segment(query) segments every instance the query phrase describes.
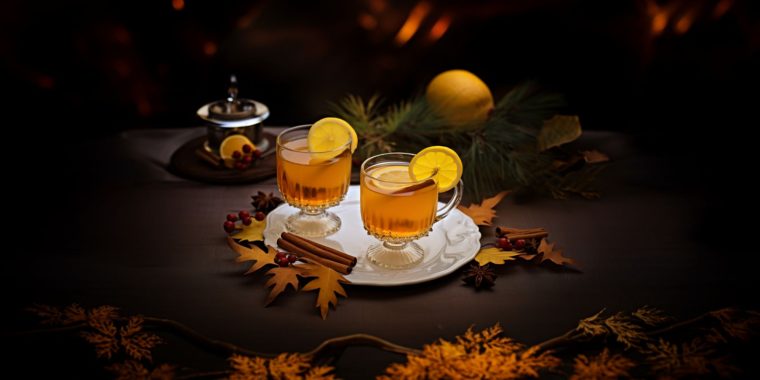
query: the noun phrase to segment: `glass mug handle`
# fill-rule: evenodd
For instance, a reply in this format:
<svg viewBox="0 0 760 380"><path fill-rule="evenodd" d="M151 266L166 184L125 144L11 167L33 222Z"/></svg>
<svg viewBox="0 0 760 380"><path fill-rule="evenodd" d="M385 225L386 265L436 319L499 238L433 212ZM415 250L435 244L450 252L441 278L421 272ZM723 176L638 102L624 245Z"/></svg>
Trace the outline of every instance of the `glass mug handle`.
<svg viewBox="0 0 760 380"><path fill-rule="evenodd" d="M446 205L436 211L435 223L439 221L446 217L451 211L459 205L463 195L463 183L461 179L454 188L454 193L452 197Z"/></svg>

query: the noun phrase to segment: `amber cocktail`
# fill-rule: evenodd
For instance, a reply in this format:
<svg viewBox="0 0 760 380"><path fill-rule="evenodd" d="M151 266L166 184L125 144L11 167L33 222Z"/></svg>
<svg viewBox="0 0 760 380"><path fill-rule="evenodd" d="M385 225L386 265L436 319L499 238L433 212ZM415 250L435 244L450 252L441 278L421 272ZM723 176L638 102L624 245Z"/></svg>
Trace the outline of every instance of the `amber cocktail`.
<svg viewBox="0 0 760 380"><path fill-rule="evenodd" d="M345 195L350 184L351 162L351 140L349 139L337 149L326 151L310 151L307 141L310 125L304 125L285 130L277 137L277 180L279 189L288 204L301 210L301 211L288 217L286 221L286 229L301 236L316 237L329 235L339 230L342 222L337 215L327 212L327 208L338 205Z"/></svg>

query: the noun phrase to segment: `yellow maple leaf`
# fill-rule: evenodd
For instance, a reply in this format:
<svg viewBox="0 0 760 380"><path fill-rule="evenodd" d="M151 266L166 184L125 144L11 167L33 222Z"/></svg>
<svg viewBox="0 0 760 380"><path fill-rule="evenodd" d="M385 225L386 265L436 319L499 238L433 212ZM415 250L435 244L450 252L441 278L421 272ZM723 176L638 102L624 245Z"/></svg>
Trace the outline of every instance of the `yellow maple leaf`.
<svg viewBox="0 0 760 380"><path fill-rule="evenodd" d="M266 301L265 305L268 305L272 302L290 285L295 290L297 290L299 285L298 276L301 275L301 267L290 266L288 267L278 267L270 269L266 274L273 276L265 283L266 287L272 287Z"/></svg>
<svg viewBox="0 0 760 380"><path fill-rule="evenodd" d="M231 235L235 239L251 241L264 241L263 232L266 226L266 219L259 221L252 218L252 222L250 225L246 226L241 223L239 226L241 230Z"/></svg>
<svg viewBox="0 0 760 380"><path fill-rule="evenodd" d="M230 247L239 255L236 261L240 263L248 261L253 261L253 264L245 274L250 274L268 265L275 265L274 258L275 254L269 252L276 252L276 249L270 246L267 252L265 252L253 244L250 249L238 243L232 238L228 236L227 240Z"/></svg>
<svg viewBox="0 0 760 380"><path fill-rule="evenodd" d="M493 210L509 192L503 191L492 197L484 199L480 204L472 204L466 207L460 205L457 208L472 219L476 225L486 226L490 226L494 217L496 216L496 212Z"/></svg>
<svg viewBox="0 0 760 380"><path fill-rule="evenodd" d="M347 295L340 283L350 284L350 282L337 272L331 269L318 264L310 263L306 263L301 266L303 269L303 277L315 277L301 289L304 291L318 290L317 302L315 306L320 308L322 318L325 319L329 310L330 305L337 306L338 301L335 293L347 298Z"/></svg>
<svg viewBox="0 0 760 380"><path fill-rule="evenodd" d="M516 257L520 255L520 252L510 251L504 251L498 248L492 247L486 248L480 250L476 256L475 259L479 264L481 266L491 263L499 265L504 264L508 261L516 260Z"/></svg>

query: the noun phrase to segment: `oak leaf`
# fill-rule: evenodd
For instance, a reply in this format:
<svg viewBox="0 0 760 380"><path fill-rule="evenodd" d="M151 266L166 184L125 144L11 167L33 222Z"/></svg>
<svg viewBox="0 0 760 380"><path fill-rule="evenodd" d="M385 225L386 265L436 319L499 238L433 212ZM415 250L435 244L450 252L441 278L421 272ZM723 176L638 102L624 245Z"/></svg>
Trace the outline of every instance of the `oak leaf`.
<svg viewBox="0 0 760 380"><path fill-rule="evenodd" d="M253 261L253 264L245 274L253 273L268 265L275 265L274 258L275 254L269 252L276 252L276 249L270 246L267 252L265 252L254 244L249 248L235 242L233 238L227 237L228 245L240 256L235 260L239 263L249 261Z"/></svg>
<svg viewBox="0 0 760 380"><path fill-rule="evenodd" d="M541 254L540 262L542 263L546 261L549 261L557 265L562 266L566 264L574 265L575 261L573 259L566 257L562 255L562 251L554 248L555 244L553 243L549 243L547 239L543 238L541 241L538 248L538 253Z"/></svg>
<svg viewBox="0 0 760 380"><path fill-rule="evenodd" d="M318 290L317 302L315 306L320 308L322 318L325 320L331 303L336 308L338 301L336 293L344 297L348 297L340 282L350 284L350 282L337 272L331 269L321 265L312 263L306 263L301 266L303 269L303 277L314 277L314 279L307 283L302 289L303 291Z"/></svg>
<svg viewBox="0 0 760 380"><path fill-rule="evenodd" d="M457 208L472 219L476 225L486 226L490 226L494 217L497 215L493 208L498 205L505 196L510 193L507 191L503 191L492 197L484 199L480 204L472 204L466 207L460 205Z"/></svg>
<svg viewBox="0 0 760 380"><path fill-rule="evenodd" d="M239 231L231 235L235 239L249 241L264 241L263 232L266 226L266 220L258 221L252 218L252 223L247 226L241 223L238 225Z"/></svg>
<svg viewBox="0 0 760 380"><path fill-rule="evenodd" d="M272 276L265 284L266 287L272 287L266 301L265 305L269 305L271 303L290 285L294 290L298 290L299 282L298 277L302 274L300 266L290 266L286 267L278 267L270 269L266 274Z"/></svg>
<svg viewBox="0 0 760 380"><path fill-rule="evenodd" d="M556 115L545 122L538 134L537 139L537 148L539 152L571 142L581 136L582 132L580 122L578 116L574 115Z"/></svg>
<svg viewBox="0 0 760 380"><path fill-rule="evenodd" d="M516 257L520 255L520 252L510 251L506 251L494 247L486 248L480 250L474 259L482 266L491 263L499 265L504 264L508 261L516 260L515 256Z"/></svg>

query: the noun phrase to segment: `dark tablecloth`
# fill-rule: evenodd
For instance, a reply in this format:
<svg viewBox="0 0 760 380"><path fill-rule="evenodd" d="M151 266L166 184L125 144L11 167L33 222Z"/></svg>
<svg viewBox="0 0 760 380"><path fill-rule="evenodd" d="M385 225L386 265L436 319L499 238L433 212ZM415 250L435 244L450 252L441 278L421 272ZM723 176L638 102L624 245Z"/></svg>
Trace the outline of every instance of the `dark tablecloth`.
<svg viewBox="0 0 760 380"><path fill-rule="evenodd" d="M621 134L597 132L586 133L577 147L595 147L609 154L614 162L601 176L597 185L603 196L600 200L535 198L518 201L509 196L498 208L498 223L520 227L544 226L551 232L552 240L579 263L580 272L513 264L503 269L493 290L477 292L462 284L460 273L419 285L392 288L348 287L348 297L323 321L314 307L315 294L284 295L272 307L262 307L267 291L260 275L242 276L247 266L234 263L235 254L226 246L221 225L225 214L246 208L253 192L277 190L274 179L257 184L237 186L216 186L183 180L165 170L173 150L204 131L196 128L181 130L135 130L113 138L79 143L74 154L67 154L58 168L42 170L31 183L46 196L29 196L24 186L8 185L18 201L9 198L7 221L17 226L5 237L21 243L19 248L6 248L7 263L2 266L6 306L17 310L34 302L56 304L117 305L126 311L176 319L207 335L261 351L306 351L327 338L359 332L374 334L404 345L419 347L440 337L451 338L473 325L483 328L500 322L510 336L532 344L563 333L580 319L604 308L614 311L652 305L683 317L726 306L757 307L757 299L742 297L741 289L757 288L758 280L751 268L729 258L732 253L719 250L708 234L713 208L706 192L678 181L689 162L666 160L639 150L633 140ZM400 357L369 348L351 348L340 359L338 374L346 378L366 378ZM199 368L214 361L198 351L186 348ZM492 232L484 231L484 241L493 240ZM171 358L170 348L157 351Z"/></svg>

